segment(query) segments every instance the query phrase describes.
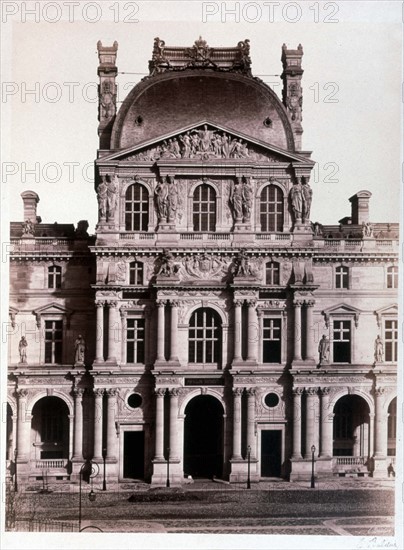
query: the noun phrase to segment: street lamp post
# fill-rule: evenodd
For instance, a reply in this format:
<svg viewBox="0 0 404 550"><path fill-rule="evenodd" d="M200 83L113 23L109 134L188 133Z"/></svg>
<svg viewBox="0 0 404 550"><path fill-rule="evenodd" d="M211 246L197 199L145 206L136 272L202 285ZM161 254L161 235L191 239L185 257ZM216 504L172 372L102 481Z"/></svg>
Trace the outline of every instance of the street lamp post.
<svg viewBox="0 0 404 550"><path fill-rule="evenodd" d="M311 448L312 456L312 468L311 479L311 483L310 488L315 488L315 483L314 468L314 464L315 460L314 459L314 455L316 448L313 444Z"/></svg>
<svg viewBox="0 0 404 550"><path fill-rule="evenodd" d="M14 491L17 492L18 492L18 488L17 473L17 459L18 453L17 448L15 448L14 453Z"/></svg>
<svg viewBox="0 0 404 550"><path fill-rule="evenodd" d="M80 469L79 474L79 532L83 531L81 527L82 513L82 478L83 472L86 467L90 469L89 473L89 477L92 481L92 478L99 472L95 472L95 469L93 469L93 464L91 460L90 460L83 463ZM94 502L96 499L96 495L93 490L91 485L91 490L89 494L89 498L90 502Z"/></svg>
<svg viewBox="0 0 404 550"><path fill-rule="evenodd" d="M251 451L251 447L252 446L248 445L247 450L247 462L248 466L247 477L247 489L251 489L250 470L250 461Z"/></svg>
<svg viewBox="0 0 404 550"><path fill-rule="evenodd" d="M167 472L166 487L170 487L169 471L170 459L170 447L168 447L167 450Z"/></svg>
<svg viewBox="0 0 404 550"><path fill-rule="evenodd" d="M106 460L107 450L105 446L102 451L103 463L103 481L102 490L105 491L106 491Z"/></svg>

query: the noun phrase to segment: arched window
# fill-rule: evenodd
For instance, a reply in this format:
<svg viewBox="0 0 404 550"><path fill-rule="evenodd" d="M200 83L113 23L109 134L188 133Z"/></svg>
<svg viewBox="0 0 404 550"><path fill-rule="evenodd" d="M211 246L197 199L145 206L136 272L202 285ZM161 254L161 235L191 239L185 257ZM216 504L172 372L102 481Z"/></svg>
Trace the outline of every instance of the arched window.
<svg viewBox="0 0 404 550"><path fill-rule="evenodd" d="M266 265L266 284L269 285L279 285L280 283L280 272L279 263L275 262L268 262Z"/></svg>
<svg viewBox="0 0 404 550"><path fill-rule="evenodd" d="M391 288L395 289L398 288L398 267L396 266L391 266L387 268L387 288Z"/></svg>
<svg viewBox="0 0 404 550"><path fill-rule="evenodd" d="M271 232L275 231L280 232L283 230L284 217L283 212L283 195L281 190L277 187L273 185L268 185L261 191L260 206L260 211L261 231Z"/></svg>
<svg viewBox="0 0 404 550"><path fill-rule="evenodd" d="M216 194L214 189L210 185L202 184L195 189L193 199L193 223L194 231L215 231L216 219Z"/></svg>
<svg viewBox="0 0 404 550"><path fill-rule="evenodd" d="M135 261L130 263L129 272L129 281L130 285L143 285L143 264L144 263Z"/></svg>
<svg viewBox="0 0 404 550"><path fill-rule="evenodd" d="M342 266L338 266L335 271L335 288L340 289L348 289L349 287L349 271L348 267Z"/></svg>
<svg viewBox="0 0 404 550"><path fill-rule="evenodd" d="M62 267L53 265L53 266L48 267L48 288L51 289L56 289L61 288L61 268Z"/></svg>
<svg viewBox="0 0 404 550"><path fill-rule="evenodd" d="M148 227L149 211L149 200L148 193L145 187L138 183L136 183L128 187L125 197L125 229L128 231L147 231Z"/></svg>
<svg viewBox="0 0 404 550"><path fill-rule="evenodd" d="M189 363L220 363L221 324L221 319L217 312L210 308L200 308L192 314L189 325Z"/></svg>

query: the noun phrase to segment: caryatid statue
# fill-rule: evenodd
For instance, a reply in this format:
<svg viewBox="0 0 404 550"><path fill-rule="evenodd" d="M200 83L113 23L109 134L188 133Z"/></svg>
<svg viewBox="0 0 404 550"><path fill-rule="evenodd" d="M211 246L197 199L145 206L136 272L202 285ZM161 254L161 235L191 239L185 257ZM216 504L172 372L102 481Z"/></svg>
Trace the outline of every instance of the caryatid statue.
<svg viewBox="0 0 404 550"><path fill-rule="evenodd" d="M310 214L312 199L313 192L306 178L302 176L301 180L302 186L301 184L302 194L302 222L310 221Z"/></svg>

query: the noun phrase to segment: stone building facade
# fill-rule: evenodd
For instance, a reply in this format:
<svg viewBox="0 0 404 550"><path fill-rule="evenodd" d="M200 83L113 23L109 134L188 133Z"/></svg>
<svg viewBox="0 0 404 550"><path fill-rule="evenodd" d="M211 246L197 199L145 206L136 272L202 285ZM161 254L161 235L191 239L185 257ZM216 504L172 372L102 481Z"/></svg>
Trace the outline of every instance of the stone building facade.
<svg viewBox="0 0 404 550"><path fill-rule="evenodd" d="M310 151L302 150L302 48L282 48L282 100L252 73L248 39L234 47L212 48L201 38L190 48L169 47L157 37L149 67L151 73L133 88L118 111L116 106L117 42L108 48L99 43L99 141L95 187L99 216L95 237L88 235L86 221L77 225L43 224L37 213L38 196L32 191L23 192L24 221L11 224L9 351L7 425L7 456L9 471L17 470L20 484L48 479L77 481L84 461L105 465L108 484L137 479L156 484L180 484L190 476L227 479L233 482L278 477L292 480L309 478L314 457L317 476L388 476L395 464L397 338L398 224L370 222L370 192L362 189L351 197L351 215L331 226L310 221L313 193L309 182L314 164Z"/></svg>

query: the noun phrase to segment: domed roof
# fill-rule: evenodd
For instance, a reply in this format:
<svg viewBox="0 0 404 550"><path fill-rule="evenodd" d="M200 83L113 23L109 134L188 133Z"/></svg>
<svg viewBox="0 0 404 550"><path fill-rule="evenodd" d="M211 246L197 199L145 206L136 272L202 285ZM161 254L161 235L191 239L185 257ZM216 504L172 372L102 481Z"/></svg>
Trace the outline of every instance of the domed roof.
<svg viewBox="0 0 404 550"><path fill-rule="evenodd" d="M284 150L294 151L295 147L292 129L286 110L273 90L257 78L252 77L248 66L240 68L240 61L235 70L221 65L221 59L228 60L230 55L227 51L238 52L237 48L217 49L210 48L209 63L201 61L190 64L186 57L181 57L179 48L172 48L173 55L167 62L167 51L165 53L163 69L158 65L159 71L151 70L151 75L134 87L123 103L115 119L111 136L111 149L125 149L145 141L151 140L202 120L208 120ZM151 67L156 67L156 60L151 60ZM173 60L182 59L182 66ZM222 55L219 61L217 51Z"/></svg>

